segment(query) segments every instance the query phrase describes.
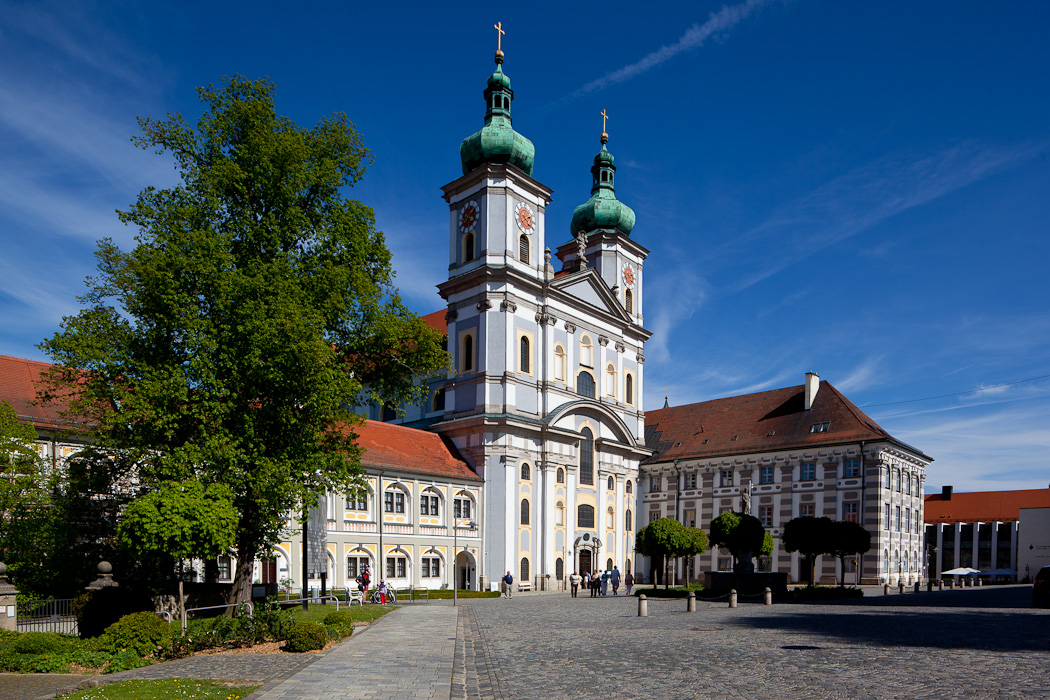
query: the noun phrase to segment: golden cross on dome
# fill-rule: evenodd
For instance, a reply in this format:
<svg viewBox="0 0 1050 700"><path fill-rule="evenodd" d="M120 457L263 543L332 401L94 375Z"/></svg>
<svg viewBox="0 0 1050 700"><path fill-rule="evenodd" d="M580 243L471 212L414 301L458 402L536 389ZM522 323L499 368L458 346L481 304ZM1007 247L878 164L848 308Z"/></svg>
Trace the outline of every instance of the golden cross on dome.
<svg viewBox="0 0 1050 700"><path fill-rule="evenodd" d="M605 109L603 109L601 113L601 114L603 118L603 134L606 133L606 122L608 118L608 116Z"/></svg>
<svg viewBox="0 0 1050 700"><path fill-rule="evenodd" d="M501 52L501 41L502 37L506 32L502 29L502 25L501 21L493 25L496 30L497 28L498 36L497 34L498 41L498 45L497 50Z"/></svg>

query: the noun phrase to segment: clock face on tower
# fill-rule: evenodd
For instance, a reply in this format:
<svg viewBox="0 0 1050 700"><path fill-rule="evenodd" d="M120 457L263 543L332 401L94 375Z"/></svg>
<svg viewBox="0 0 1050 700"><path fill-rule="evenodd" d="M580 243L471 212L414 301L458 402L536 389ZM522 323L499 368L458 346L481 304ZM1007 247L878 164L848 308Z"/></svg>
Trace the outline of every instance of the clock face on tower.
<svg viewBox="0 0 1050 700"><path fill-rule="evenodd" d="M622 275L624 282L627 287L633 287L635 279L635 273L632 267L628 264L623 267Z"/></svg>
<svg viewBox="0 0 1050 700"><path fill-rule="evenodd" d="M467 202L465 206L460 210L459 219L459 225L462 232L465 233L474 229L479 219L479 207L476 201L471 200Z"/></svg>
<svg viewBox="0 0 1050 700"><path fill-rule="evenodd" d="M515 217L518 228L524 233L531 234L534 228L534 219L533 212L527 204L519 202L515 206Z"/></svg>

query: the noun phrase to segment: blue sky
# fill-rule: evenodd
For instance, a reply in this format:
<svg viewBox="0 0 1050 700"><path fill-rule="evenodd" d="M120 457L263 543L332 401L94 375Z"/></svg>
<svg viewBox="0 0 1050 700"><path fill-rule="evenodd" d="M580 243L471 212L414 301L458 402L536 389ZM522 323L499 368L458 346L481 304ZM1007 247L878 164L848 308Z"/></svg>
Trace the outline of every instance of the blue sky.
<svg viewBox="0 0 1050 700"><path fill-rule="evenodd" d="M619 197L639 215L632 237L652 251L646 265L645 324L655 333L646 350L645 405L662 406L666 387L673 405L802 383L808 369L836 385L892 433L933 456L927 490L951 483L958 490L1047 488L1050 475L1050 289L1046 269L1050 243L1050 2L742 0L728 3L305 3L293 10L288 3L0 2L0 313L0 354L46 359L34 345L55 331L93 270L94 240L107 235L129 247L135 234L115 219L144 186L175 183L170 160L132 147L136 116L200 115L195 89L235 73L274 80L279 111L306 126L334 111L346 112L377 159L352 195L373 207L393 253L403 295L420 314L443 307L433 287L447 274L447 209L438 188L460 175L459 142L482 125L484 83L492 68L496 20L507 29L505 70L513 81L515 126L536 145L535 177L556 191L546 219L549 246L568 239L571 210L589 196L590 168L606 108Z"/></svg>

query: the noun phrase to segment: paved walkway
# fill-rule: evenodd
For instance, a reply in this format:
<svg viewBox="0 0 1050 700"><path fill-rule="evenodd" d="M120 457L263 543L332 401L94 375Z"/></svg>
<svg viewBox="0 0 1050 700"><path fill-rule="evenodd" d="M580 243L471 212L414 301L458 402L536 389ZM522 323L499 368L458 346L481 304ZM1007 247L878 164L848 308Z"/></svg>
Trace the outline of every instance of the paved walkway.
<svg viewBox="0 0 1050 700"><path fill-rule="evenodd" d="M430 605L402 609L381 618L362 631L357 631L349 641L336 647L305 668L284 681L250 696L254 700L369 700L382 698L392 700L451 700L454 679L463 699L468 678L465 673L454 678L453 666L457 651L463 658L467 648L457 645L460 609L469 614L469 609Z"/></svg>

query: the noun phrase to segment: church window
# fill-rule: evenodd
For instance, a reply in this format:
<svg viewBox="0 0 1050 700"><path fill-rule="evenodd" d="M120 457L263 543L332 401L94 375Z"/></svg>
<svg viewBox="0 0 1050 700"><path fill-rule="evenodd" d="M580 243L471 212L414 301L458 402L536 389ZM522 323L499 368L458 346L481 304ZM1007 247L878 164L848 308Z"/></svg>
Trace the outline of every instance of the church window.
<svg viewBox="0 0 1050 700"><path fill-rule="evenodd" d="M616 371L615 367L612 363L608 363L606 370L606 394L611 397L615 398L616 394Z"/></svg>
<svg viewBox="0 0 1050 700"><path fill-rule="evenodd" d="M625 491L628 495L633 493L633 488L632 481L628 480L627 480L625 484Z"/></svg>
<svg viewBox="0 0 1050 700"><path fill-rule="evenodd" d="M561 344L555 345L554 354L554 380L565 382L566 372L566 353L564 348Z"/></svg>
<svg viewBox="0 0 1050 700"><path fill-rule="evenodd" d="M530 373L530 345L528 337L523 335L520 339L519 348L519 368L522 373Z"/></svg>
<svg viewBox="0 0 1050 700"><path fill-rule="evenodd" d="M556 479L557 483L565 483L564 470L559 467L556 472Z"/></svg>
<svg viewBox="0 0 1050 700"><path fill-rule="evenodd" d="M530 525L530 505L528 499L522 499L520 507L520 525Z"/></svg>
<svg viewBox="0 0 1050 700"><path fill-rule="evenodd" d="M577 521L577 526L580 528L593 529L595 524L594 517L594 507L586 504L582 504L578 506Z"/></svg>
<svg viewBox="0 0 1050 700"><path fill-rule="evenodd" d="M523 234L519 236L519 260L524 263L528 264L529 262L530 244L529 237Z"/></svg>
<svg viewBox="0 0 1050 700"><path fill-rule="evenodd" d="M555 574L556 580L563 580L564 576L564 560L560 557L556 559L555 568Z"/></svg>
<svg viewBox="0 0 1050 700"><path fill-rule="evenodd" d="M633 374L629 373L625 373L625 402L628 404L633 405L634 401L634 381Z"/></svg>
<svg viewBox="0 0 1050 700"><path fill-rule="evenodd" d="M582 334L580 344L581 348L580 357L580 364L589 367L593 367L593 346L589 335Z"/></svg>
<svg viewBox="0 0 1050 700"><path fill-rule="evenodd" d="M625 518L625 531L632 531L632 510L627 508Z"/></svg>
<svg viewBox="0 0 1050 700"><path fill-rule="evenodd" d="M470 519L472 510L472 502L469 496L462 492L454 500L454 517L457 518Z"/></svg>
<svg viewBox="0 0 1050 700"><path fill-rule="evenodd" d="M521 466L521 480L531 480L531 474L530 467L528 463L523 463Z"/></svg>
<svg viewBox="0 0 1050 700"><path fill-rule="evenodd" d="M628 289L625 292L625 309L628 314L633 314L633 294L632 290Z"/></svg>
<svg viewBox="0 0 1050 700"><path fill-rule="evenodd" d="M609 476L608 478L607 487L609 491L613 491L615 487L614 477L613 476Z"/></svg>
<svg viewBox="0 0 1050 700"><path fill-rule="evenodd" d="M443 411L445 407L445 391L443 388L435 392L433 400L433 411Z"/></svg>
<svg viewBox="0 0 1050 700"><path fill-rule="evenodd" d="M465 263L474 260L474 252L475 244L473 231L464 235L463 242L463 260Z"/></svg>
<svg viewBox="0 0 1050 700"><path fill-rule="evenodd" d="M606 570L610 571L614 568L613 563L613 559L609 558L606 563Z"/></svg>
<svg viewBox="0 0 1050 700"><path fill-rule="evenodd" d="M529 581L530 577L530 569L529 562L528 558L522 557L520 565L520 582L525 582Z"/></svg>
<svg viewBox="0 0 1050 700"><path fill-rule="evenodd" d="M593 434L591 430L585 427L581 431L579 463L580 471L580 484L594 485L594 465L593 442Z"/></svg>
<svg viewBox="0 0 1050 700"><path fill-rule="evenodd" d="M461 345L460 368L460 372L469 372L474 370L474 338L472 333L467 333L462 336Z"/></svg>
<svg viewBox="0 0 1050 700"><path fill-rule="evenodd" d="M589 398L595 398L595 381L589 372L581 371L577 378L577 393L582 396Z"/></svg>

